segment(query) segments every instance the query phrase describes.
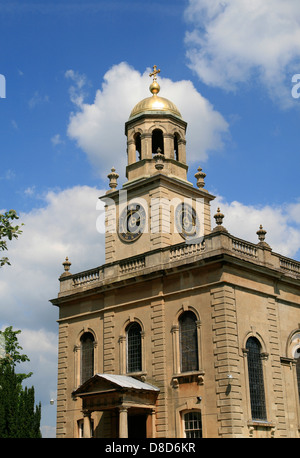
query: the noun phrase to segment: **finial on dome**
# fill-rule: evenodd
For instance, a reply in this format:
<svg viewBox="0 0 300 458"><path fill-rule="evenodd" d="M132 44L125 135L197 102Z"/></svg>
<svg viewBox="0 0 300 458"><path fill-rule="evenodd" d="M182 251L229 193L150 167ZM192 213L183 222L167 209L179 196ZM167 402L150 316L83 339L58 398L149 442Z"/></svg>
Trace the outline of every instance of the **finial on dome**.
<svg viewBox="0 0 300 458"><path fill-rule="evenodd" d="M157 74L160 73L160 69L157 69L157 67L155 64L153 67L153 72L148 75L151 77L153 76L153 81L150 86L149 88L151 93L154 95L156 95L160 90L160 86L157 82Z"/></svg>

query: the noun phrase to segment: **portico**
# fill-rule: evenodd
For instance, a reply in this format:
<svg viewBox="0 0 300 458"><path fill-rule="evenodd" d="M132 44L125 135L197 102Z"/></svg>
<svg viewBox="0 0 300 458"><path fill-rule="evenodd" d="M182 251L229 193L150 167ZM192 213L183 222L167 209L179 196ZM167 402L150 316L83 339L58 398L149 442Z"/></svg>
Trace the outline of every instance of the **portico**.
<svg viewBox="0 0 300 458"><path fill-rule="evenodd" d="M73 397L82 399L83 425L83 437L87 438L91 437L91 416L92 412L109 412L110 423L111 427L119 438L138 437L152 438L155 437L155 424L156 400L159 393L159 389L152 385L140 381L132 377L128 376L109 374L96 374L84 383L76 390L72 393Z"/></svg>

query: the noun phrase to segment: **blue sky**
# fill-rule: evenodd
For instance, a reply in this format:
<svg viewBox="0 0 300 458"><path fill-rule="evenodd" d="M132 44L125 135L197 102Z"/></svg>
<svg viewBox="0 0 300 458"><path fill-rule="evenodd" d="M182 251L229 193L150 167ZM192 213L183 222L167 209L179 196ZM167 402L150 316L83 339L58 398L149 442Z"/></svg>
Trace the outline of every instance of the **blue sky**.
<svg viewBox="0 0 300 458"><path fill-rule="evenodd" d="M292 0L252 0L219 0L109 1L0 1L0 72L6 79L6 98L0 98L1 165L0 170L0 210L15 209L25 224L23 236L8 246L12 266L0 269L1 312L0 327L11 325L22 330L20 341L31 360L27 368L35 373L30 380L36 387L36 401L42 400L42 425L44 437L54 436L55 408L48 405L51 397L55 397L57 370L57 310L47 301L58 294L58 280L65 255L70 257L73 273L104 263L104 237L96 231L95 222L100 213L95 204L108 187L107 175L113 165L123 181L126 156L124 126L135 103L149 95L149 70L155 63L160 69L161 95L173 100L188 123L187 140L187 156L190 180L195 183L194 175L200 165L206 174L206 186L216 197L212 213L218 204L225 215L224 225L235 235L256 243L256 231L261 223L267 231L266 239L275 251L300 261L300 192L299 188L300 150L300 98L292 97L292 76L300 73L300 4Z"/></svg>

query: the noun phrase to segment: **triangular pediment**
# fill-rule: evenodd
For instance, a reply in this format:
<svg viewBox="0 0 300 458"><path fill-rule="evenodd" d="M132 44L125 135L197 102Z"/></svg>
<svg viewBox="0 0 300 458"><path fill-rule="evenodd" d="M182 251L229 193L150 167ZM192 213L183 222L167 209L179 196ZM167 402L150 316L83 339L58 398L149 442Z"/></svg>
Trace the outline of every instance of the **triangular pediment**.
<svg viewBox="0 0 300 458"><path fill-rule="evenodd" d="M159 392L159 388L144 382L142 382L129 376L110 374L95 374L95 375L82 384L78 389L73 392L73 396L82 396L97 393L101 394L101 393L117 391L128 391L151 392Z"/></svg>

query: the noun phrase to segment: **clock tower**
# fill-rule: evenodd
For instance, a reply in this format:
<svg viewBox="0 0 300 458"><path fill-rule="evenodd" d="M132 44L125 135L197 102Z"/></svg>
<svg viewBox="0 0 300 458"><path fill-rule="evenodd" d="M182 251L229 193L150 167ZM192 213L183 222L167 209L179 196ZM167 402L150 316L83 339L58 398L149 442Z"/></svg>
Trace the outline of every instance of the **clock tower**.
<svg viewBox="0 0 300 458"><path fill-rule="evenodd" d="M210 202L214 197L204 188L205 175L200 167L195 174L196 187L188 180L186 158L186 124L176 106L161 95L157 78L158 70L155 66L151 75L150 96L136 104L125 125L128 158L125 184L118 190L118 174L114 167L109 175L109 191L102 197L106 210L105 264L81 272L71 273L69 259L63 262L64 271L59 278L60 288L57 298L50 300L59 310L58 378L57 383L57 437L146 438L187 438L192 446L194 438L241 437L299 437L300 413L299 402L300 382L300 262L275 253L265 240L266 231L261 225L257 232L258 244L240 239L229 232L223 225L224 216L219 208L214 216L216 223L212 230L210 220Z"/></svg>
<svg viewBox="0 0 300 458"><path fill-rule="evenodd" d="M160 95L160 86L157 81L157 74L161 71L155 66L149 76L154 78L149 88L152 95L140 101L133 109L125 126L125 133L127 137L127 154L126 181L121 189L117 189L118 174L113 167L109 176L111 189L102 198L106 206L106 263L133 256L152 250L159 249L184 242L190 243L201 243L203 236L211 232L210 219L210 201L215 198L204 189L204 174L200 167L195 175L197 179L197 188L187 180L186 145L186 131L187 125L175 104Z"/></svg>

